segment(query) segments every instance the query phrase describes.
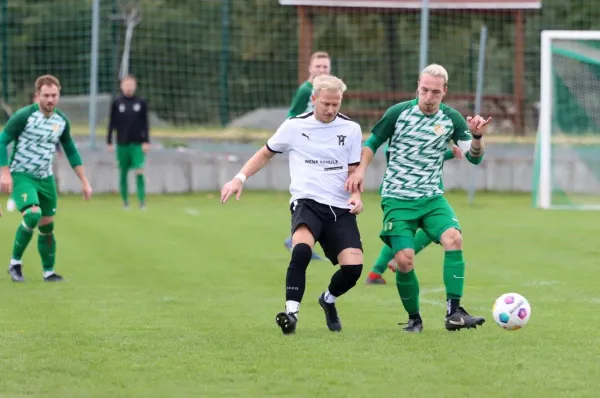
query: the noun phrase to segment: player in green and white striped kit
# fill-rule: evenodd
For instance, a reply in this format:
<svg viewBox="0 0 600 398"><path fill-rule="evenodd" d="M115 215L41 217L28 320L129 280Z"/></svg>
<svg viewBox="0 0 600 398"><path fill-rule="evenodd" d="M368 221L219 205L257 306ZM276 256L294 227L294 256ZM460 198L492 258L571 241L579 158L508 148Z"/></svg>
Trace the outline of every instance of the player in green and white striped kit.
<svg viewBox="0 0 600 398"><path fill-rule="evenodd" d="M56 249L53 218L57 210L57 193L52 167L57 144L60 143L69 162L82 183L82 191L86 200L92 196L92 190L84 171L81 159L70 133L70 123L61 111L55 108L60 96L60 83L54 76L47 75L37 78L35 85L38 96L38 102L20 109L10 118L0 136L0 185L3 192L11 193L17 209L22 213L23 219L17 230L8 272L14 282L23 282L22 257L33 236L35 228L39 229L38 248L42 263L44 280L50 282L62 281L62 277L54 272ZM7 145L14 141L11 157L7 157Z"/></svg>
<svg viewBox="0 0 600 398"><path fill-rule="evenodd" d="M396 272L396 265L394 260L394 253L390 247L385 244L383 244L379 254L371 271L368 275L366 281L366 285L381 284L386 284L386 282L382 275L388 267L392 272ZM430 245L433 241L421 228L415 233L414 244L414 251L415 255ZM444 162L456 158L462 158L462 153L456 145L453 145L451 149L446 150L444 157ZM444 190L442 180L440 182L440 189ZM386 158L389 158L389 155L386 147ZM379 189L381 194L382 185Z"/></svg>
<svg viewBox="0 0 600 398"><path fill-rule="evenodd" d="M419 286L414 267L414 240L416 231L419 227L435 241L441 243L445 251L443 277L446 288L447 306L445 326L447 330L459 330L465 328L475 328L485 322L484 318L470 315L459 303L463 293L465 264L463 253L461 229L456 215L444 196L440 185L445 152L451 140L462 150L469 162L477 165L481 162L484 150L483 137L485 127L491 119L485 120L478 115L465 120L459 112L443 104L442 100L447 91L448 74L442 66L434 64L424 69L419 76L417 99L397 104L388 109L382 118L372 129L372 134L363 147L361 161L355 172L348 177L346 189L350 191L362 190L365 172L377 149L387 141L389 145L389 158L381 192L384 217L381 238L393 251L397 267L396 284L403 305L409 316L408 324L403 330L410 332L420 332L424 329L419 307Z"/></svg>
<svg viewBox="0 0 600 398"><path fill-rule="evenodd" d="M309 79L300 85L293 98L287 116L288 118L297 116L301 114L313 111L314 107L314 103L312 98L313 94L313 81L315 77L322 75L329 75L331 70L331 62L328 53L320 51L312 54L308 70L309 72ZM284 245L288 250L292 251L292 241L291 236L284 241ZM317 253L313 252L312 259L323 260Z"/></svg>

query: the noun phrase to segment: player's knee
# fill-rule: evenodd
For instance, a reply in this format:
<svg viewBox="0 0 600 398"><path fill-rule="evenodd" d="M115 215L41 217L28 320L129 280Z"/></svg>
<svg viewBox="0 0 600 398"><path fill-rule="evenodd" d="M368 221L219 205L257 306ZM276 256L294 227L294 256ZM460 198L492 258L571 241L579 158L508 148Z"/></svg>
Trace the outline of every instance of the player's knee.
<svg viewBox="0 0 600 398"><path fill-rule="evenodd" d="M337 259L339 264L350 265L356 265L363 264L363 251L358 248L347 248L338 254Z"/></svg>
<svg viewBox="0 0 600 398"><path fill-rule="evenodd" d="M356 265L341 265L340 268L343 273L348 281L350 284L351 282L351 287L355 286L357 281L359 280L362 272L363 266L363 264L360 264Z"/></svg>
<svg viewBox="0 0 600 398"><path fill-rule="evenodd" d="M312 257L312 248L308 244L304 243L299 243L293 247L291 259L289 267L291 269L299 269L305 271L309 264Z"/></svg>
<svg viewBox="0 0 600 398"><path fill-rule="evenodd" d="M462 234L458 230L454 228L450 228L443 233L440 239L441 244L445 250L462 250L463 243Z"/></svg>
<svg viewBox="0 0 600 398"><path fill-rule="evenodd" d="M397 252L394 257L397 269L402 273L406 273L410 271L414 268L414 250L405 249Z"/></svg>
<svg viewBox="0 0 600 398"><path fill-rule="evenodd" d="M292 242L294 246L304 243L310 247L314 246L315 242L315 239L309 227L305 224L301 224L293 231L292 238Z"/></svg>
<svg viewBox="0 0 600 398"><path fill-rule="evenodd" d="M35 229L38 225L42 217L41 214L41 209L37 206L32 206L23 211L23 223L25 227L31 230Z"/></svg>
<svg viewBox="0 0 600 398"><path fill-rule="evenodd" d="M46 218L51 220L47 221L49 220L42 220L39 225L38 228L40 234L45 235L50 235L52 234L54 229L54 225L53 221L51 217L46 217Z"/></svg>
<svg viewBox="0 0 600 398"><path fill-rule="evenodd" d="M135 174L138 175L142 175L144 174L144 170L143 168L139 168L135 170Z"/></svg>

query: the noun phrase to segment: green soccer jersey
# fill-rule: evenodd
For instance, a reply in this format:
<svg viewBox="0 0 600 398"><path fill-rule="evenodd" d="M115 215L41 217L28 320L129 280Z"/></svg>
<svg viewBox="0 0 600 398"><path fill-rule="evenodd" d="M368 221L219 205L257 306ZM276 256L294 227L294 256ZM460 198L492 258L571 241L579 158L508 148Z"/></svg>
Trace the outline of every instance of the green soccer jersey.
<svg viewBox="0 0 600 398"><path fill-rule="evenodd" d="M298 89L293 97L291 105L287 115L288 118L297 116L300 114L312 111L314 109L314 105L311 99L313 92L313 84L309 81L305 81Z"/></svg>
<svg viewBox="0 0 600 398"><path fill-rule="evenodd" d="M49 117L45 116L36 103L20 109L10 118L0 136L0 167L9 166L11 173L23 173L36 178L46 178L53 175L52 166L57 144L61 144L71 166L75 167L82 164L81 159L70 133L70 125L68 119L61 111L56 109ZM7 155L7 147L9 143L15 141L10 158Z"/></svg>
<svg viewBox="0 0 600 398"><path fill-rule="evenodd" d="M406 200L411 200L434 196L443 194L441 179L445 153L451 140L464 149L469 147L472 137L465 120L460 113L452 108L442 104L438 112L432 115L426 115L421 112L416 99L397 104L388 109L380 121L373 127L371 136L365 144L375 152L384 142L388 142L387 154L388 158L388 163L383 181L381 196ZM475 158L466 153L466 158L472 163L477 164L481 161L481 157Z"/></svg>

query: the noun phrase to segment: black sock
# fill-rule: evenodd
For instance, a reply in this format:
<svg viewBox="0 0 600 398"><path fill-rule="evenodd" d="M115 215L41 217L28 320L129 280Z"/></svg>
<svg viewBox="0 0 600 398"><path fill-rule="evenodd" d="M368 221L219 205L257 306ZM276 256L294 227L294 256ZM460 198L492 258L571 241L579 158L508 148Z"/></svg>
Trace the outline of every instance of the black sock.
<svg viewBox="0 0 600 398"><path fill-rule="evenodd" d="M420 313L416 312L418 313L413 314L409 314L409 319L412 320L421 320L422 322L422 317L421 319Z"/></svg>
<svg viewBox="0 0 600 398"><path fill-rule="evenodd" d="M447 299L447 315L449 316L455 313L460 304L460 299Z"/></svg>
<svg viewBox="0 0 600 398"><path fill-rule="evenodd" d="M330 286L329 284L328 290L331 295L338 297L342 295L348 291L355 286L361 274L363 266L362 264L358 265L341 265L339 270L335 272L331 279Z"/></svg>
<svg viewBox="0 0 600 398"><path fill-rule="evenodd" d="M312 250L310 246L301 242L293 248L291 259L286 276L286 301L292 301L301 302L305 291L306 279L306 271L312 256Z"/></svg>

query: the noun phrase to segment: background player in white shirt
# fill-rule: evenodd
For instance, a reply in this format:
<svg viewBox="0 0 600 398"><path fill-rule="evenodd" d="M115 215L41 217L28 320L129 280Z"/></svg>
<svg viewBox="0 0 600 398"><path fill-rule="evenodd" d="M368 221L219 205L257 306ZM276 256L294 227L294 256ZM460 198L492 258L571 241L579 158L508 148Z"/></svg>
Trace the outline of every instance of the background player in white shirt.
<svg viewBox="0 0 600 398"><path fill-rule="evenodd" d="M335 272L327 289L317 300L325 313L327 325L330 331L341 331L342 327L335 304L336 299L355 286L361 275L363 264L362 244L355 216L363 211L359 192L352 194L345 191L345 181L349 174L353 173L360 160L362 134L360 126L339 112L346 85L341 80L333 76L319 76L313 80L314 90L313 99L315 106L314 112L309 112L286 120L264 146L248 161L234 178L223 186L220 199L224 204L233 194L239 200L245 180L259 171L278 153L289 152L291 207L292 219L291 223L293 246L291 258L286 277L286 310L277 314L276 321L285 335L295 332L299 308L305 291L306 271L312 255L315 243L319 242L327 258L335 265L340 264L340 268Z"/></svg>

